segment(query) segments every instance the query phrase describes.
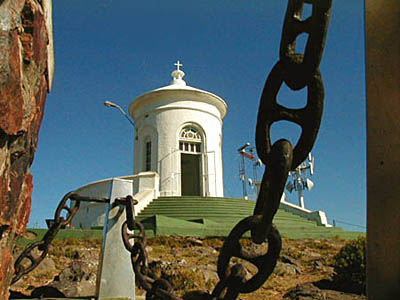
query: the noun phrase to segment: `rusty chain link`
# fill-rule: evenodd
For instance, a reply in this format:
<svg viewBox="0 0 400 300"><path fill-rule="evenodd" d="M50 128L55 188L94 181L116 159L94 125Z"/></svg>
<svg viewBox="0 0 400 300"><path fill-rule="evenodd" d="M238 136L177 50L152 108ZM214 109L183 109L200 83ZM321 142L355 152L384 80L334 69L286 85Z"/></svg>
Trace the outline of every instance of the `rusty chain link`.
<svg viewBox="0 0 400 300"><path fill-rule="evenodd" d="M294 170L307 156L312 149L318 133L323 109L324 89L319 67L324 48L330 16L332 0L289 0L283 26L280 49L280 59L273 68L268 76L261 96L256 125L256 146L258 155L266 167L253 215L241 220L232 230L226 239L218 257L218 275L220 279L212 293L197 291L185 294L182 299L219 299L232 300L237 298L240 293L250 293L261 287L272 273L278 260L282 245L280 234L272 222L279 207L285 184L290 170ZM139 229L139 234L128 234L127 222L133 222L128 219L121 230L126 248L131 252L132 264L140 286L147 291L146 299L179 299L172 292L171 284L156 278L150 273L147 260L145 231L140 222L133 220L135 227ZM295 147L287 140L281 139L271 144L270 128L273 123L282 120L293 122L301 126L302 133ZM299 109L290 109L277 104L277 95L283 82L293 91L307 87L308 94L306 107ZM247 231L251 231L252 244L262 244L263 249L262 253L248 251L238 242ZM232 256L248 261L256 266L258 271L253 277L246 281L246 270L242 264L229 265ZM308 33L308 38L304 54L296 53L296 38L303 33ZM312 15L305 20L301 20L304 3L312 5ZM129 239L135 240L133 245L129 243Z"/></svg>
<svg viewBox="0 0 400 300"><path fill-rule="evenodd" d="M310 79L318 69L323 53L329 23L332 0L289 0L288 4L282 32L280 50L280 60L286 64L285 82L292 90L297 90L301 89L307 85ZM296 53L296 38L303 33L307 33L308 37L304 54ZM304 20L301 19L303 8L305 3L312 5L312 12L311 16Z"/></svg>
<svg viewBox="0 0 400 300"><path fill-rule="evenodd" d="M119 202L125 204L127 209L126 214L126 220L123 224L121 230L123 242L125 247L131 254L131 261L135 276L138 286L146 291L146 300L154 300L159 299L172 300L176 300L180 299L173 293L173 288L167 280L158 278L150 269L148 265L148 257L146 249L147 240L143 224L135 219L134 205L137 204L137 200L134 200L132 196L128 195L124 201L121 197Z"/></svg>
<svg viewBox="0 0 400 300"><path fill-rule="evenodd" d="M23 276L35 269L46 256L49 250L50 245L60 229L70 223L78 210L82 201L108 203L109 199L100 199L82 196L81 196L74 192L68 192L62 199L57 207L52 224L49 229L40 241L34 242L28 245L18 257L14 264L15 273L11 283L13 284L19 280ZM75 201L71 209L67 204L68 199ZM36 249L41 253L38 257L32 252ZM23 261L27 259L31 263L25 267ZM63 210L66 210L67 214L66 218L62 217Z"/></svg>

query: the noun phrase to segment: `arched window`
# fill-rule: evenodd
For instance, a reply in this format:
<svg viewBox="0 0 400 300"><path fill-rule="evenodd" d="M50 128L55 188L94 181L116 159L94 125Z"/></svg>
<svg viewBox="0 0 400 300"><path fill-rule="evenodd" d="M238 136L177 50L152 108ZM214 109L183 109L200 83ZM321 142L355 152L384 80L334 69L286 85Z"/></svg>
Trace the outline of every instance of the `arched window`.
<svg viewBox="0 0 400 300"><path fill-rule="evenodd" d="M182 152L197 153L201 153L202 149L201 148L202 143L202 139L200 134L197 129L196 129L192 127L184 127L180 133L179 138L179 150L184 151Z"/></svg>

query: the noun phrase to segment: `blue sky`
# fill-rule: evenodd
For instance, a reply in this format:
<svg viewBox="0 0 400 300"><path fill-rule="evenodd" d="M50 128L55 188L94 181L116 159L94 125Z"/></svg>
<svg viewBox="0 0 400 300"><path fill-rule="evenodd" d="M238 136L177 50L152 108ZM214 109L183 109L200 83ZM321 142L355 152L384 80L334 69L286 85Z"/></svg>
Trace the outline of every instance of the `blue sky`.
<svg viewBox="0 0 400 300"><path fill-rule="evenodd" d="M225 195L229 197L241 197L242 190L238 175L238 159L236 149L246 142L254 143L255 124L260 95L267 75L278 59L281 29L287 1L206 0L202 1L155 0L139 1L105 0L101 1L59 0L53 2L54 41L55 47L55 74L52 91L48 96L36 154L32 168L34 187L30 226L45 226L44 219L51 218L58 203L64 194L90 182L109 177L131 174L133 167L133 128L117 110L108 109L102 104L106 100L114 101L126 109L133 99L150 90L169 84L176 59L182 62L187 84L217 94L228 103L228 113L224 120L223 155L224 159ZM306 207L312 210L324 210L330 218L364 226L366 218L366 147L363 10L363 0L337 0L333 2L332 16L323 59L320 67L325 85L325 105L321 127L313 152L316 160L313 191L305 192ZM295 92L283 87L278 96L279 103L299 108L306 103L306 90ZM274 139L287 138L295 143L301 131L297 126L282 122L273 126L272 134ZM303 34L299 39L299 50L307 37ZM296 203L296 194L288 195L288 200ZM355 231L356 227L342 226Z"/></svg>

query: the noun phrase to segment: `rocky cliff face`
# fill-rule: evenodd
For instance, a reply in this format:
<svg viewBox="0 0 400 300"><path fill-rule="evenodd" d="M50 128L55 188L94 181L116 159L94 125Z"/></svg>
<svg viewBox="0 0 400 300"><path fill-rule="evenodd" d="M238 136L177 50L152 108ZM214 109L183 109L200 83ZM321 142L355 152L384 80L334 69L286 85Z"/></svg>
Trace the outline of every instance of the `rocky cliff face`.
<svg viewBox="0 0 400 300"><path fill-rule="evenodd" d="M51 0L0 0L0 296L1 300L8 298L8 288L13 274L12 255L16 237L24 232L29 217L31 205L32 179L29 169L32 162L37 145L37 139L40 126L42 120L46 95L50 90L53 66L51 15Z"/></svg>

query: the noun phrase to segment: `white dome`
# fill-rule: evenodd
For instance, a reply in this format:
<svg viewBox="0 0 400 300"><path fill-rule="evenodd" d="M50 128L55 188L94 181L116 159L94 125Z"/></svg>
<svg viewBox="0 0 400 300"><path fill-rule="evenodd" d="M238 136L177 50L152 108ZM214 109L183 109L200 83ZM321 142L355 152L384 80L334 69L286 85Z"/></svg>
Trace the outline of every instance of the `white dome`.
<svg viewBox="0 0 400 300"><path fill-rule="evenodd" d="M173 79L169 85L155 89L139 96L130 104L129 109L129 113L135 120L138 116L135 112L137 111L139 106L141 106L152 99L153 102L156 98L160 100L166 96L169 97L170 95L164 93L179 92L180 94L184 91L188 93L193 93L190 97L213 105L219 110L221 120L225 117L227 110L227 105L225 101L220 97L210 92L189 86L186 83L182 78L186 75L182 70L177 69L172 72L171 75Z"/></svg>

